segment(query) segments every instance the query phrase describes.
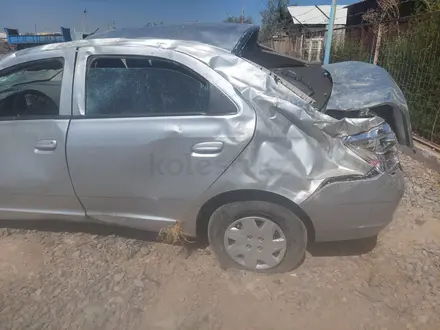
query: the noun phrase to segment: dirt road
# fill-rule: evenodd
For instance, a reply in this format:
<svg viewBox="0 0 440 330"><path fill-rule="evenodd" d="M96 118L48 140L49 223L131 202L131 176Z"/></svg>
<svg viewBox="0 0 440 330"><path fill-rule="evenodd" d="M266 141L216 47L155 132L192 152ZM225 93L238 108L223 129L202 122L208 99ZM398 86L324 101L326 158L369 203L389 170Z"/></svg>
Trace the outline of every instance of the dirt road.
<svg viewBox="0 0 440 330"><path fill-rule="evenodd" d="M440 199L439 194L440 174L429 170L416 161L402 155L402 162L407 175L407 191L393 222L380 236L377 245L373 240L315 245L310 246L304 263L294 272L267 276L245 272L220 269L208 247L200 247L189 253L180 247L151 242L145 233L90 226L40 223L38 231L29 229L31 225L22 223L27 229L0 229L0 329L67 329L96 330L105 329L144 330L175 329L186 330L209 329L245 330L324 329L440 329ZM4 228L12 223L1 223Z"/></svg>

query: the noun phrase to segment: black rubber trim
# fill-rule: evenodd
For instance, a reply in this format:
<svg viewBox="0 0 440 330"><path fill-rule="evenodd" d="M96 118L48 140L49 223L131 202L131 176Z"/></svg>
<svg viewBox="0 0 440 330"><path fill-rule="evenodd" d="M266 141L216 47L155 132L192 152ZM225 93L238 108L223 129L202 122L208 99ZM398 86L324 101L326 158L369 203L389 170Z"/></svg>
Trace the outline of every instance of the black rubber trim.
<svg viewBox="0 0 440 330"><path fill-rule="evenodd" d="M51 115L47 116L43 115L37 115L33 116L16 116L0 117L0 121L14 121L33 120L55 120L70 119L72 115Z"/></svg>

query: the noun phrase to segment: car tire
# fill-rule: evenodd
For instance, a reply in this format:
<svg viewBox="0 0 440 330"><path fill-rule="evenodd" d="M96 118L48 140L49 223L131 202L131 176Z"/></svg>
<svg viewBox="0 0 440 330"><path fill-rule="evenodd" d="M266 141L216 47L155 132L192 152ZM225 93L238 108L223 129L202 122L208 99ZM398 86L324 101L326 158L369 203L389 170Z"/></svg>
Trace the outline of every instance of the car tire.
<svg viewBox="0 0 440 330"><path fill-rule="evenodd" d="M222 267L245 269L265 273L289 272L303 260L307 244L307 231L305 225L293 212L282 206L273 203L261 201L242 201L226 204L218 208L211 216L208 226L208 237L210 244Z"/></svg>

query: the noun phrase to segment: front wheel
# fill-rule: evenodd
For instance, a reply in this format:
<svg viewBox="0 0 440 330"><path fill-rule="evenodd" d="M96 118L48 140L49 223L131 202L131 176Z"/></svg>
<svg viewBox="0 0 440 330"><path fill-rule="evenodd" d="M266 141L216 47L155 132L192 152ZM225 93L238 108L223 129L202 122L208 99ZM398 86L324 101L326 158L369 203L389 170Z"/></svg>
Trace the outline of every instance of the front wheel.
<svg viewBox="0 0 440 330"><path fill-rule="evenodd" d="M214 252L223 266L239 268L260 272L267 272L272 273L289 271L299 264L304 256L307 243L307 231L302 221L291 211L277 204L260 201L245 201L226 204L217 209L211 216L208 227L208 238Z"/></svg>

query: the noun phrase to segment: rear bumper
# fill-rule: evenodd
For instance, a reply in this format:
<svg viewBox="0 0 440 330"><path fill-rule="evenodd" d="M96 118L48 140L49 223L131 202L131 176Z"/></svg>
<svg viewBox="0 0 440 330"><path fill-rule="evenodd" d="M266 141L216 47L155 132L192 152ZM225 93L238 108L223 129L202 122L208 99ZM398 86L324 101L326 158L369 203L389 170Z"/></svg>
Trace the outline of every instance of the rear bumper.
<svg viewBox="0 0 440 330"><path fill-rule="evenodd" d="M352 181L334 182L327 185L317 191L300 206L308 214L314 226L316 241L332 241L356 239L374 236L391 222L394 213L403 195L404 189L404 180L402 171L398 168L394 174L381 174L371 178Z"/></svg>

